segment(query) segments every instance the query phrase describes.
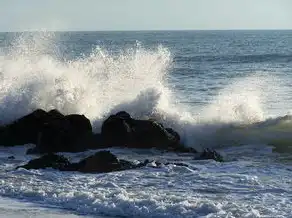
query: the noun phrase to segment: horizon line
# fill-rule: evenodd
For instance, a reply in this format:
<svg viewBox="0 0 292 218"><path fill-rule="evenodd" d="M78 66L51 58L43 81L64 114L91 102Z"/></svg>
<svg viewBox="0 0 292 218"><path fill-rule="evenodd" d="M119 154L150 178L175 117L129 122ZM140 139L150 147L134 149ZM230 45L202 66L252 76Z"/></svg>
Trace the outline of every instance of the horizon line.
<svg viewBox="0 0 292 218"><path fill-rule="evenodd" d="M112 29L106 30L107 29L101 30L83 30L79 29L73 30L75 29L67 30L50 30L42 29L36 30L38 29L26 30L16 30L0 31L0 33L10 33L29 32L173 32L192 31L292 31L292 28L257 28L259 29L253 28L233 28L231 29L144 29L130 30L132 29L124 30L118 30L120 29L114 30L115 29L111 30Z"/></svg>

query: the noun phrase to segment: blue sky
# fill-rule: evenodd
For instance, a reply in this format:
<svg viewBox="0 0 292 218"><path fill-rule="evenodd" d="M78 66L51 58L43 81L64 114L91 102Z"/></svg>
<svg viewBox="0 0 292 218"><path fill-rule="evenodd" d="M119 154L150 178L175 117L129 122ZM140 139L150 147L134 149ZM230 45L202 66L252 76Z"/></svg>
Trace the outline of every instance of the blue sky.
<svg viewBox="0 0 292 218"><path fill-rule="evenodd" d="M0 0L0 31L46 30L164 30L193 29L292 29L292 0L143 0L41 0Z"/></svg>

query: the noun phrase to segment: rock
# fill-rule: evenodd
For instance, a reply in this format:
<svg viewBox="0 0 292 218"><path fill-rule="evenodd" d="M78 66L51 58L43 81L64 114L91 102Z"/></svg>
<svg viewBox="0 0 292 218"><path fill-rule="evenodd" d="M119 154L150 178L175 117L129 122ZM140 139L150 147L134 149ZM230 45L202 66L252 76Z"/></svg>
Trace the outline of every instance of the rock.
<svg viewBox="0 0 292 218"><path fill-rule="evenodd" d="M174 147L172 148L179 146L179 139L177 138L177 134L173 134L167 131L163 126L158 123L154 121L146 120L132 120L131 124L131 136L130 140L128 144L129 147L142 148L150 148L167 149L170 147Z"/></svg>
<svg viewBox="0 0 292 218"><path fill-rule="evenodd" d="M13 156L9 156L8 159L10 160L14 160L16 158Z"/></svg>
<svg viewBox="0 0 292 218"><path fill-rule="evenodd" d="M45 124L43 126L39 131L38 140L37 144L35 148L27 151L27 153L31 154L36 153L64 152L76 152L85 151L87 148L87 144L91 140L92 134L92 127L90 122L84 115L73 114L61 117Z"/></svg>
<svg viewBox="0 0 292 218"><path fill-rule="evenodd" d="M26 164L22 166L16 167L19 168L24 168L28 170L33 169L42 169L47 168L60 169L64 168L69 165L70 165L70 163L68 159L61 155L51 154L47 154L39 158L31 160Z"/></svg>
<svg viewBox="0 0 292 218"><path fill-rule="evenodd" d="M33 112L19 119L12 123L5 126L0 129L0 145L9 146L28 144L28 143L35 144L37 143L40 129L44 126L44 124L63 116L61 113L56 110L54 110L47 112L41 109L38 109Z"/></svg>
<svg viewBox="0 0 292 218"><path fill-rule="evenodd" d="M107 118L103 123L101 129L101 136L104 144L110 147L115 146L125 146L128 144L131 131L131 129L128 123L129 119L130 121L131 119L130 115L125 112L120 112L115 115L112 115Z"/></svg>
<svg viewBox="0 0 292 218"><path fill-rule="evenodd" d="M0 132L0 144L6 146L23 145L21 144L35 143L37 142L37 138L38 132L42 125L46 122L47 122L48 117L48 113L43 110L39 109L19 119L14 122L3 127L2 128Z"/></svg>
<svg viewBox="0 0 292 218"><path fill-rule="evenodd" d="M180 139L179 134L170 128L165 128L160 124L152 120L137 120L132 118L127 112L122 111L114 115L112 115L107 119L104 122L101 129L101 135L104 145L110 146L115 146L137 148L155 148L162 149L175 148L180 146Z"/></svg>
<svg viewBox="0 0 292 218"><path fill-rule="evenodd" d="M59 119L65 117L65 115L64 115L57 110L55 109L51 110L48 112L48 115L50 119L49 118L50 121L53 120Z"/></svg>
<svg viewBox="0 0 292 218"><path fill-rule="evenodd" d="M119 161L117 157L110 152L108 151L100 151L91 156L90 156L79 162L79 167L78 171L86 173L96 172L97 173L110 172L114 171L121 170L121 166Z"/></svg>
<svg viewBox="0 0 292 218"><path fill-rule="evenodd" d="M187 164L178 162L171 163L165 162L167 163L163 163L156 161L150 161L147 159L143 162L136 164L127 160L119 159L109 151L100 151L84 159L77 163L70 163L68 159L61 155L53 154L47 154L39 158L30 161L26 164L22 166L16 168L34 169L38 169L51 168L56 169L62 171L78 171L84 173L105 173L124 170L135 169L147 166L148 167L159 168L168 165L172 164L178 166L189 167ZM213 160L212 156L207 156L205 155L201 158L206 158L211 157ZM207 151L203 154L212 153L206 150Z"/></svg>
<svg viewBox="0 0 292 218"><path fill-rule="evenodd" d="M134 164L129 161L124 160L120 160L114 155L108 151L100 151L86 158L77 163L70 163L68 159L61 155L52 154L48 154L36 159L30 161L26 164L22 166L16 168L35 169L54 168L63 171L77 171L85 173L104 173L123 170L131 169L141 167L146 165L140 164Z"/></svg>
<svg viewBox="0 0 292 218"><path fill-rule="evenodd" d="M209 149L210 148L206 148L200 155L199 158L195 158L195 159L200 160L205 160L212 159L219 162L223 162L224 160L221 154L220 155L217 151Z"/></svg>

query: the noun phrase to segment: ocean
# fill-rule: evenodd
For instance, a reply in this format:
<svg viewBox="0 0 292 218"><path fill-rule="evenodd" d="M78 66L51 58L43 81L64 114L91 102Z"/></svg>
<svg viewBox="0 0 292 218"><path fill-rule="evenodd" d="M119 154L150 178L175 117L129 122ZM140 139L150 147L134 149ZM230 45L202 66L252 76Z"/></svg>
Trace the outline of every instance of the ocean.
<svg viewBox="0 0 292 218"><path fill-rule="evenodd" d="M126 149L116 148L108 149L120 158L139 160L177 161L186 163L189 167L172 164L158 168L149 167L103 174L86 174L70 172L60 172L51 169L41 170L14 169L34 157L24 153L30 145L21 145L9 148L0 146L0 217L198 217L292 217L292 118L291 114L292 98L292 30L274 30L232 30L226 31L150 31L128 32L45 32L0 33L0 124L4 125L39 108L47 110L55 108L66 114L76 113L83 114L90 119L95 132L99 132L102 122L111 114L121 110L127 111L135 118L154 118L178 131L184 144L197 149L212 148L220 152L226 161L221 163L210 160L195 160L191 154L163 153L154 149ZM95 152L89 151L81 153L63 153L72 160L77 160ZM13 154L14 160L8 159Z"/></svg>

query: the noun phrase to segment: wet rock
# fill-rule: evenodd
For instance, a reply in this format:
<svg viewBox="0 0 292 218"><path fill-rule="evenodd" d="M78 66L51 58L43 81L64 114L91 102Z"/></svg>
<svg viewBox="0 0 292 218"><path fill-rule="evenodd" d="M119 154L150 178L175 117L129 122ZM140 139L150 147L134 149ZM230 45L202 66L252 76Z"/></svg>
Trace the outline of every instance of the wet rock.
<svg viewBox="0 0 292 218"><path fill-rule="evenodd" d="M23 168L28 170L33 169L42 169L47 168L60 169L64 168L69 165L70 165L70 163L68 159L61 155L51 154L47 154L39 158L31 160L26 164L22 166L17 167L17 169L19 168Z"/></svg>
<svg viewBox="0 0 292 218"><path fill-rule="evenodd" d="M35 148L28 151L29 154L38 153L63 152L76 152L85 151L87 148L87 143L91 140L92 134L92 127L90 122L84 115L73 114L64 116L44 124L42 128L39 131L38 140Z"/></svg>
<svg viewBox="0 0 292 218"><path fill-rule="evenodd" d="M21 145L31 143L36 144L37 142L39 130L44 124L45 123L49 121L51 117L49 115L46 111L39 109L19 119L12 123L5 126L0 129L0 145L7 146Z"/></svg>
<svg viewBox="0 0 292 218"><path fill-rule="evenodd" d="M114 146L136 148L149 148L168 149L169 147L174 148L180 146L180 139L179 134L172 129L168 128L165 128L160 124L152 120L141 120L133 119L125 110L120 112L107 118L104 122L101 129L101 135L103 140L103 144L110 146Z"/></svg>
<svg viewBox="0 0 292 218"><path fill-rule="evenodd" d="M94 172L100 173L105 172L110 172L118 170L122 169L121 168L118 158L110 152L108 151L100 151L91 156L90 156L79 162L78 171L87 173Z"/></svg>
<svg viewBox="0 0 292 218"><path fill-rule="evenodd" d="M129 161L124 160L120 160L114 155L108 151L100 151L86 158L77 163L70 163L68 159L61 155L51 154L47 154L39 158L30 161L26 164L22 166L16 168L35 169L54 168L63 171L77 171L85 173L104 173L123 170L132 169L145 166L141 164L135 164Z"/></svg>
<svg viewBox="0 0 292 218"><path fill-rule="evenodd" d="M118 159L115 155L108 151L100 151L76 163L70 163L68 159L62 155L52 154L47 154L39 158L30 161L26 164L22 166L16 168L34 169L38 169L51 168L56 169L62 171L78 171L84 173L105 173L125 170L136 169L147 166L148 167L159 168L168 165L172 164L177 166L190 167L186 163L176 162L173 163L169 162L163 163L156 161L150 161L147 159L143 162L136 164L130 161L125 160L121 159ZM206 158L210 156L205 156L202 158ZM209 152L206 150L205 154ZM211 160L212 159L210 155Z"/></svg>
<svg viewBox="0 0 292 218"><path fill-rule="evenodd" d="M219 162L223 162L224 160L222 155L216 151L208 148L204 149L203 151L198 158L194 158L198 160L205 160L212 159Z"/></svg>
<svg viewBox="0 0 292 218"><path fill-rule="evenodd" d="M131 118L130 115L125 112L119 112L118 114L109 116L103 123L101 129L101 136L104 144L110 147L115 146L126 146L129 140L131 131L131 127L129 126L128 121L132 119Z"/></svg>

